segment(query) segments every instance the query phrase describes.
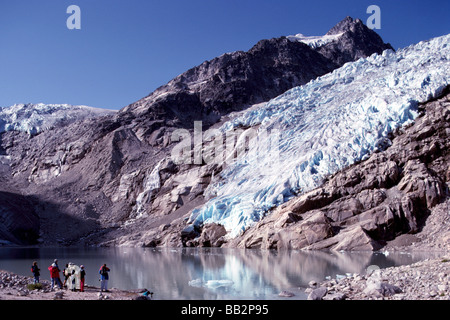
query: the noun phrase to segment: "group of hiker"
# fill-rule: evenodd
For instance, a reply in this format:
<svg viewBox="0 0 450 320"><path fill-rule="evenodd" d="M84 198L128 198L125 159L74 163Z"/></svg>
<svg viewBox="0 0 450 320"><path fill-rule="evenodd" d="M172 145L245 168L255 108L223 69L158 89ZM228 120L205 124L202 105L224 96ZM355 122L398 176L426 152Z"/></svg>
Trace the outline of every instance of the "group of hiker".
<svg viewBox="0 0 450 320"><path fill-rule="evenodd" d="M66 264L66 266L63 270L64 282L61 282L60 275L61 270L58 265L58 260L54 258L54 262L48 267L50 273L51 283L51 290L57 285L61 290L64 287L68 288L74 291L78 289L80 292L84 292L86 271L83 265L78 267L72 263ZM101 285L101 291L108 291L108 285L109 275L110 269L104 263L99 270ZM34 282L35 284L39 283L40 279L40 270L38 266L36 260L31 267L31 271L34 277Z"/></svg>

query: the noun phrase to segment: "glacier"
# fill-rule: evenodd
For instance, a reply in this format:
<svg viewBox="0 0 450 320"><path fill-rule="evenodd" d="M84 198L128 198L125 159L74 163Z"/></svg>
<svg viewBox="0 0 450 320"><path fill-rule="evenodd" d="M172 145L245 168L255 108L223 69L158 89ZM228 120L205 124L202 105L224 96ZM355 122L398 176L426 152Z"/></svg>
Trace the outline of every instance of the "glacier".
<svg viewBox="0 0 450 320"><path fill-rule="evenodd" d="M66 125L76 121L80 121L89 118L101 116L114 113L116 111L91 107L87 106L77 106L66 104L49 104L39 103L37 104L16 104L12 106L0 108L0 133L8 131L18 131L25 132L31 135L37 134L43 131L48 130L57 126Z"/></svg>
<svg viewBox="0 0 450 320"><path fill-rule="evenodd" d="M280 132L276 152L260 154L259 148L251 148L245 156L226 164L221 173L216 175L204 193L208 200L203 206L192 211L187 223L198 225L217 223L224 226L230 238L236 237L267 215L271 209L284 203L295 196L319 187L326 177L359 161L366 159L373 153L390 145L389 134L397 129L412 123L418 115L418 104L438 96L450 81L450 34L401 49L396 52L390 50L348 63L331 73L318 78L305 85L294 88L271 100L241 113L221 126L220 130L224 133L240 128L256 128L259 135L257 144L269 144L270 134L262 134L276 129Z"/></svg>

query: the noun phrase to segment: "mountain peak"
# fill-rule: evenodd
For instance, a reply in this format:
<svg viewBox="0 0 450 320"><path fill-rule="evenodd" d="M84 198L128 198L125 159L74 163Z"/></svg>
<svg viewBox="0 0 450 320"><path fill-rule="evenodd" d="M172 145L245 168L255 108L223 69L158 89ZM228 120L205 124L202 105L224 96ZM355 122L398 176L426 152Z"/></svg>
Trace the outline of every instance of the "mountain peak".
<svg viewBox="0 0 450 320"><path fill-rule="evenodd" d="M380 54L385 50L389 49L394 50L394 48L388 43L384 43L383 39L373 30L369 28L359 19L353 19L349 15L328 31L328 33L322 38L334 40L332 41L328 41L317 49L322 55L336 63L342 65L347 62L354 61L364 57L370 56L374 53Z"/></svg>
<svg viewBox="0 0 450 320"><path fill-rule="evenodd" d="M334 27L330 29L326 35L334 35L353 30L357 27L359 27L364 26L363 22L359 19L353 19L352 17L348 16L345 18L334 26Z"/></svg>

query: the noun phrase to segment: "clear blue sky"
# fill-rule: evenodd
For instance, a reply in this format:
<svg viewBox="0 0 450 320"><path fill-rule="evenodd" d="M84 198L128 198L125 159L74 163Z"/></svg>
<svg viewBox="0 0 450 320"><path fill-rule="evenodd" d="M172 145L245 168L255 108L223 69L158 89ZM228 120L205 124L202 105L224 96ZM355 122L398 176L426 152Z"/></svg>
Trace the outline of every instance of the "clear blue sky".
<svg viewBox="0 0 450 320"><path fill-rule="evenodd" d="M17 103L65 103L113 109L119 109L143 97L184 71L224 53L239 50L249 50L258 40L300 33L307 35L322 35L347 15L366 21L369 16L366 12L368 5L375 4L380 7L382 28L376 31L396 49L434 37L450 33L450 0L406 1L355 0L351 1L253 0L42 0L0 0L0 106L8 106ZM66 27L67 7L74 4L81 8L81 30L70 30Z"/></svg>

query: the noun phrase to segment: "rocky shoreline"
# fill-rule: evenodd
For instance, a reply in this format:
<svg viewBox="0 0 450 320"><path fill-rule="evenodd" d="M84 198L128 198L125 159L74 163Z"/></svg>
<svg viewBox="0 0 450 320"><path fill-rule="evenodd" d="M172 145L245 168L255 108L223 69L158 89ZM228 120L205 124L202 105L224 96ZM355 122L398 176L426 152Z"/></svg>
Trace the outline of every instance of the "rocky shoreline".
<svg viewBox="0 0 450 320"><path fill-rule="evenodd" d="M56 288L57 289L51 289L50 281L46 280L41 280L42 289L32 289L30 285L34 282L32 277L19 275L6 271L0 269L0 300L146 300L148 299L141 294L147 290L145 289L129 290L121 290L114 287L106 292L101 292L100 288L92 286L85 286L85 291L82 292Z"/></svg>
<svg viewBox="0 0 450 320"><path fill-rule="evenodd" d="M308 300L450 300L450 256L448 253L437 259L427 259L413 264L387 268L383 269L369 268L367 274L350 274L332 279L328 279L318 283L312 280L309 284L309 288L304 291L308 294Z"/></svg>
<svg viewBox="0 0 450 320"><path fill-rule="evenodd" d="M380 269L376 266L369 266L366 273L340 275L335 278L328 278L319 282L311 281L305 292L308 296L307 300L450 300L450 252L443 251L439 258L427 259L408 265ZM32 277L19 275L0 269L0 300L64 300L68 301L75 300L148 300L143 294L147 289L125 290L113 288L106 292L100 292L100 288L92 286L85 286L85 292L74 291L63 289L51 289L49 280L41 280L42 288L33 290L30 286L33 282Z"/></svg>

